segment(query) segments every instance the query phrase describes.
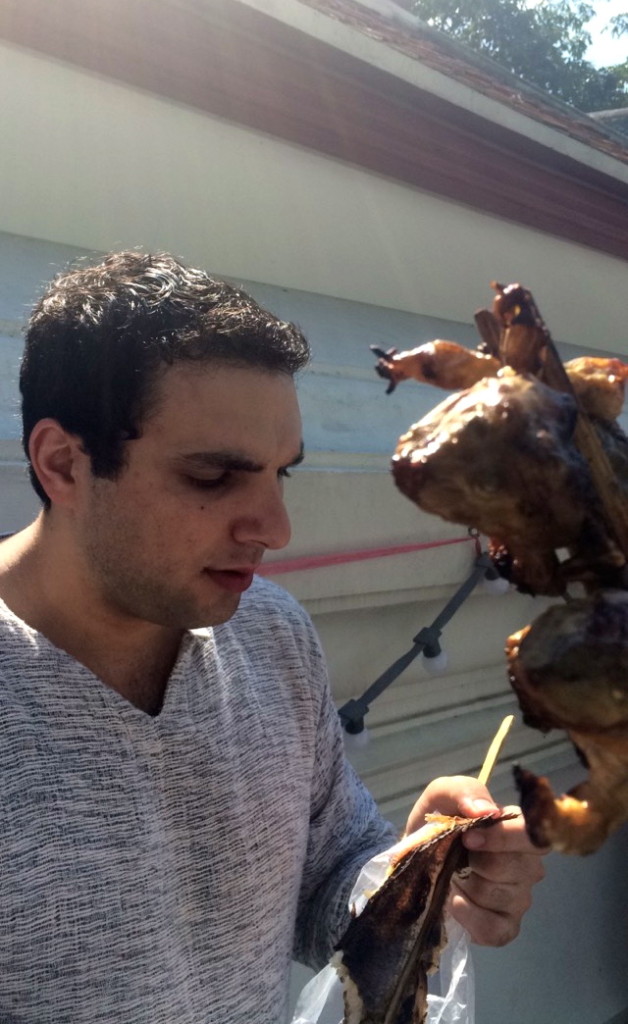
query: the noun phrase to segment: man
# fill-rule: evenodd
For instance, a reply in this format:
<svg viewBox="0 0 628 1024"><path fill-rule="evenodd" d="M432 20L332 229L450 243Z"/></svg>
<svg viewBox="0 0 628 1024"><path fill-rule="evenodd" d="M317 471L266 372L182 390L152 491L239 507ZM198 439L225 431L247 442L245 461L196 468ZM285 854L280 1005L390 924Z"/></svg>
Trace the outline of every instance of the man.
<svg viewBox="0 0 628 1024"><path fill-rule="evenodd" d="M306 615L282 589L254 575L263 555L288 543L290 529L282 494L288 470L302 459L301 427L293 377L308 359L307 343L295 326L278 321L241 292L169 257L122 253L56 279L34 310L28 329L21 373L25 451L43 509L32 525L0 545L0 718L2 883L0 887L0 1019L4 1022L73 1022L123 1024L274 1024L284 1019L290 957L320 967L345 926L348 895L361 864L396 838L346 763L319 645ZM456 884L451 908L477 942L500 944L514 937L542 869L518 819L469 835L472 873ZM444 779L428 787L409 818L408 829L417 828L429 808L477 815L494 806L486 790L471 779Z"/></svg>

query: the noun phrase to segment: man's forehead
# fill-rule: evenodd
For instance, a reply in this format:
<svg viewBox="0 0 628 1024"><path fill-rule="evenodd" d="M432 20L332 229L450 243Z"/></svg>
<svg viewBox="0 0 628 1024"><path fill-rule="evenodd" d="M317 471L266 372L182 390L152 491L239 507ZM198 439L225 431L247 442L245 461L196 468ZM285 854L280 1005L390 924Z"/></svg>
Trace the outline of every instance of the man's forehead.
<svg viewBox="0 0 628 1024"><path fill-rule="evenodd" d="M147 418L156 416L167 407L182 402L184 397L189 403L189 411L196 405L215 405L217 401L227 404L241 396L245 403L257 398L261 405L256 407L261 414L268 406L265 397L270 390L274 392L275 400L273 405L282 400L293 410L298 410L295 381L291 374L255 366L233 365L223 362L201 362L182 360L160 371L154 382L151 405L147 412ZM178 407L179 412L188 410Z"/></svg>
<svg viewBox="0 0 628 1024"><path fill-rule="evenodd" d="M222 365L181 363L168 369L162 376L158 392L144 419L143 435L163 444L170 454L201 462L249 461L261 465L271 461L287 466L300 461L302 446L301 420L294 381L290 375L262 370Z"/></svg>

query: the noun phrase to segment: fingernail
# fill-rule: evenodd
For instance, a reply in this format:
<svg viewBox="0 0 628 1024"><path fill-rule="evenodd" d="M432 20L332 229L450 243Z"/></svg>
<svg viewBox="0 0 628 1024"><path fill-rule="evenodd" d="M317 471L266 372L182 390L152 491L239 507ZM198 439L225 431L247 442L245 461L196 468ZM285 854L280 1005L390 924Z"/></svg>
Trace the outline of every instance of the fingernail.
<svg viewBox="0 0 628 1024"><path fill-rule="evenodd" d="M485 814L497 811L498 809L494 803L489 800L482 798L469 800L469 806L475 811L480 814Z"/></svg>

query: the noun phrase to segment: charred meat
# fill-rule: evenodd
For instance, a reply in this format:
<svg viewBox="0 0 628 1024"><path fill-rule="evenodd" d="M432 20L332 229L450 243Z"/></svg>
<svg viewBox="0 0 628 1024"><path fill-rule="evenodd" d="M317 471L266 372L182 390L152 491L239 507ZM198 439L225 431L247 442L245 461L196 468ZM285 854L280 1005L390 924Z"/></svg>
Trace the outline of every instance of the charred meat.
<svg viewBox="0 0 628 1024"><path fill-rule="evenodd" d="M471 527L492 538L496 547L507 545L518 572L518 584L537 593L557 594L563 590L554 549L578 544L591 533L590 510L595 504L594 491L585 460L572 442L577 411L573 399L542 384L534 378L506 371L502 376L487 379L446 400L400 438L392 463L393 476L399 489L423 510Z"/></svg>
<svg viewBox="0 0 628 1024"><path fill-rule="evenodd" d="M427 976L436 970L446 937L443 913L452 875L466 863L466 852L460 840L464 832L473 828L489 827L497 819L490 815L474 819L430 815L428 822L419 832L409 836L396 856L387 879L371 896L359 916L354 917L337 947L333 962L343 984L345 1011L343 1024L423 1024L427 1011Z"/></svg>
<svg viewBox="0 0 628 1024"><path fill-rule="evenodd" d="M583 853L594 852L614 829L628 818L628 591L604 591L592 597L549 608L527 628L509 638L507 648L510 676L527 724L544 731L557 727L567 730L589 772L589 778L556 801L546 781L520 769L517 774L528 829L537 845L551 845L554 849Z"/></svg>
<svg viewBox="0 0 628 1024"><path fill-rule="evenodd" d="M508 639L507 651L511 681L528 724L541 730L566 729L589 772L589 778L570 793L556 800L547 781L520 768L516 774L528 830L534 842L568 852L589 853L628 816L628 441L616 420L622 405L628 366L615 359L584 357L563 365L530 293L519 285L497 285L493 311L483 310L475 318L483 340L480 353L440 340L409 353L379 352L378 373L394 384L408 376L446 388L463 381L463 389L450 396L400 438L393 460L393 478L402 492L424 510L476 529L489 537L489 548L498 571L526 592L569 598L569 584L579 580L587 596L550 609L529 627Z"/></svg>

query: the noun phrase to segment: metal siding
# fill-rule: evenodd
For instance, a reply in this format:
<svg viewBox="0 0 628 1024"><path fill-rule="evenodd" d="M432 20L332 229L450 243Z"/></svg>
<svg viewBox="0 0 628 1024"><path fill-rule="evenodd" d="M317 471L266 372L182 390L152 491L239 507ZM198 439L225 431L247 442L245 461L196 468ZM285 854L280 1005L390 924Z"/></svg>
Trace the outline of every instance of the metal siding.
<svg viewBox="0 0 628 1024"><path fill-rule="evenodd" d="M388 456L398 433L439 399L439 393L409 384L388 399L372 370L368 342L411 344L437 333L470 342L475 337L472 327L253 283L249 288L275 312L298 319L313 338L314 363L299 385L306 412L306 440L311 456L288 484L287 493L295 527L293 544L285 557L464 535L464 530L422 514L397 494L387 471ZM477 589L447 627L442 640L449 653L449 671L439 678L429 677L416 661L375 704L368 717L369 746L347 752L390 818L401 826L417 792L430 778L443 774L476 773L497 724L515 705L505 674L502 645L508 632L527 623L540 604L515 593L493 598ZM549 883L539 888L521 938L507 951L478 951L478 1018L484 1024L555 1023L558 1002L572 1024L601 1021L625 1005L621 979L628 971L628 944L622 940L628 908L625 869L625 830L594 857L576 863L552 856ZM339 703L361 691L411 644L412 637L435 616L468 573L473 557L473 545L465 542L440 549L276 577L311 611L329 660L333 690ZM0 299L0 320L6 327L0 342L0 530L15 529L29 521L38 506L25 478L15 415L19 328L27 294L40 291L41 281L76 252L54 245L0 235L0 267L5 283ZM562 735L543 736L517 723L494 777L494 793L503 801L514 800L509 765L513 758L567 786L582 775ZM548 956L569 942L577 970L544 972ZM580 905L588 923L579 931L576 925ZM306 976L297 969L294 984L297 989ZM529 975L545 979L536 991ZM540 994L551 980L552 997ZM618 937L611 949L608 929ZM596 900L601 884L607 898Z"/></svg>

